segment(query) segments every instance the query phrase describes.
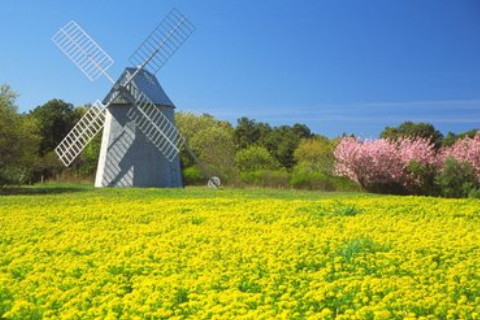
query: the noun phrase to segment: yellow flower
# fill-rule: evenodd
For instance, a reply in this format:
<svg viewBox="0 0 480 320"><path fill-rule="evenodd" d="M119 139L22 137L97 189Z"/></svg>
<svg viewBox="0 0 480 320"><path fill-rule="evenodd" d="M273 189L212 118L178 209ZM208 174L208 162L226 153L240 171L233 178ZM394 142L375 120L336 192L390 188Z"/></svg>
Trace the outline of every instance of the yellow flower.
<svg viewBox="0 0 480 320"><path fill-rule="evenodd" d="M480 313L480 290L478 249L480 221L478 201L385 196L345 195L308 193L303 199L291 200L252 194L247 191L227 190L223 193L188 188L183 190L102 189L69 194L4 197L0 202L0 318L27 319L31 318L58 319L137 319L154 318L177 319L378 319L402 318L435 319L478 318ZM359 213L353 216L340 214L353 206Z"/></svg>

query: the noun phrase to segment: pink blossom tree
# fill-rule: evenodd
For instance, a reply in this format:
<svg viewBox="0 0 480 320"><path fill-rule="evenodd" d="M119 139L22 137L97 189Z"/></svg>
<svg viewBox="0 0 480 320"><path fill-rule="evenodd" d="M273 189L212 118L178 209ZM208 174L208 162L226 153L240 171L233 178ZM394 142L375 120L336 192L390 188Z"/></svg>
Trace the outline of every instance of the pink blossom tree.
<svg viewBox="0 0 480 320"><path fill-rule="evenodd" d="M341 140L334 152L335 160L335 172L339 175L344 175L357 182L364 187L379 185L401 186L406 191L412 193L432 193L433 186L435 173L441 172L446 158L453 157L458 161L470 164L473 168L480 184L480 130L473 138L467 137L457 141L453 146L444 148L437 152L430 140L422 138L401 138L395 141L386 139L364 140L348 137Z"/></svg>
<svg viewBox="0 0 480 320"><path fill-rule="evenodd" d="M473 168L476 174L478 180L480 183L480 131L478 131L476 135L472 138L466 137L457 141L450 147L442 149L439 155L437 165L442 166L446 158L452 157L459 161L469 163Z"/></svg>
<svg viewBox="0 0 480 320"><path fill-rule="evenodd" d="M436 173L437 153L434 145L430 139L422 138L403 138L397 141L397 147L403 167L402 187L409 193L420 194L432 194L434 191L434 178Z"/></svg>
<svg viewBox="0 0 480 320"><path fill-rule="evenodd" d="M341 140L334 153L336 161L336 173L340 175L344 175L364 186L375 184L389 184L399 181L402 174L402 168L399 156L394 145L385 139L371 140L362 141L354 138L345 138Z"/></svg>
<svg viewBox="0 0 480 320"><path fill-rule="evenodd" d="M400 158L401 161L404 166L408 165L411 161L415 161L419 163L432 165L436 163L436 153L434 145L429 139L421 138L400 138L396 143Z"/></svg>
<svg viewBox="0 0 480 320"><path fill-rule="evenodd" d="M431 165L435 163L435 150L433 145L428 139L418 138L402 138L396 141L385 139L367 140L363 141L355 138L348 137L342 139L334 152L336 163L335 170L337 174L346 176L357 182L364 187L375 185L401 185L404 187L417 183L414 176L410 175L407 169L408 165L414 161L423 165Z"/></svg>

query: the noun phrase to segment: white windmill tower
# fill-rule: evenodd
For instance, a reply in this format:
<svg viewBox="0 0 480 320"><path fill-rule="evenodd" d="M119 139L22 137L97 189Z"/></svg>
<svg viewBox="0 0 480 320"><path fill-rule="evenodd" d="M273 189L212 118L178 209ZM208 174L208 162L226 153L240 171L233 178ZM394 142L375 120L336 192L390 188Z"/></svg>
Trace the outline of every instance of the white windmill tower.
<svg viewBox="0 0 480 320"><path fill-rule="evenodd" d="M186 141L174 124L174 105L165 93L154 75L190 36L195 29L191 22L177 10L173 9L130 57L130 61L135 67L127 67L116 82L106 71L113 64L113 60L79 25L72 21L60 29L51 39L79 68L92 82L102 74L114 85L103 101L97 100L55 149L58 156L65 166L69 166L103 127L103 134L95 184L98 187L110 186L169 187L182 187L179 152ZM220 181L216 178L209 182L209 186L217 186ZM196 158L187 146L188 151Z"/></svg>

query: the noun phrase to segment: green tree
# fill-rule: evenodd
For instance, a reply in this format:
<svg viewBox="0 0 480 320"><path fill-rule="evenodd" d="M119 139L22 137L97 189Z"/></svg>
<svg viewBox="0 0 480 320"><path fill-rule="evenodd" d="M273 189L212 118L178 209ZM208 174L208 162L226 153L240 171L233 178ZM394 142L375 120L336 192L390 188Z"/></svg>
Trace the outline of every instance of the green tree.
<svg viewBox="0 0 480 320"><path fill-rule="evenodd" d="M272 131L272 128L266 123L260 122L256 122L255 120L243 117L237 120L237 125L234 132L234 137L237 149L241 149L246 148L253 145L264 145L267 137Z"/></svg>
<svg viewBox="0 0 480 320"><path fill-rule="evenodd" d="M442 142L443 135L431 124L423 122L415 123L411 121L407 121L402 123L397 127L387 127L381 132L380 137L387 139L396 140L402 137L413 138L422 138L429 139L437 148L441 146Z"/></svg>
<svg viewBox="0 0 480 320"><path fill-rule="evenodd" d="M285 125L283 126L276 127L266 136L264 145L268 150L285 168L289 169L293 167L295 163L294 154L295 149L297 148L300 141L304 136L302 132L300 136L294 128L290 126Z"/></svg>
<svg viewBox="0 0 480 320"><path fill-rule="evenodd" d="M218 121L216 118L208 114L196 115L192 113L186 112L179 112L175 114L175 123L177 127L182 134L186 139L187 143L190 144L192 140L197 135L204 130L211 128L222 128L227 129L231 131L231 125L227 122ZM195 165L194 160L184 148L180 154L183 167L190 167Z"/></svg>
<svg viewBox="0 0 480 320"><path fill-rule="evenodd" d="M303 124L295 123L292 128L295 133L301 138L309 138L314 136L311 131L307 126Z"/></svg>
<svg viewBox="0 0 480 320"><path fill-rule="evenodd" d="M297 123L292 126L286 125L272 128L269 124L261 122L256 122L255 120L244 117L237 120L237 125L235 128L234 135L237 151L252 146L260 146L264 147L286 168L292 168L295 162L293 154L301 138L307 138L312 136L310 129L305 125Z"/></svg>
<svg viewBox="0 0 480 320"><path fill-rule="evenodd" d="M235 176L235 174L233 166L234 162L235 146L233 138L233 130L230 128L226 128L218 126L213 126L204 129L196 133L189 142L192 149L198 156L201 162L200 167L205 166L208 171L206 174L212 174L220 176L223 179L227 181Z"/></svg>
<svg viewBox="0 0 480 320"><path fill-rule="evenodd" d="M179 129L182 134L188 141L194 137L197 133L207 128L219 126L219 121L215 119L212 115L206 114L198 115L188 112L176 112L175 115L175 121L176 125Z"/></svg>
<svg viewBox="0 0 480 320"><path fill-rule="evenodd" d="M80 118L81 113L75 112L73 105L62 100L57 99L53 99L40 106L37 107L30 112L30 115L35 118L38 124L38 128L41 138L38 153L42 156L51 151L57 146Z"/></svg>
<svg viewBox="0 0 480 320"><path fill-rule="evenodd" d="M15 102L17 94L10 89L7 85L0 86L0 185L11 184L18 184L26 182L30 178L31 168L36 159L36 151L38 147L39 139L36 133L37 125L33 119L17 113L17 109Z"/></svg>
<svg viewBox="0 0 480 320"><path fill-rule="evenodd" d="M295 162L297 167L307 171L320 172L327 174L332 174L334 162L334 157L333 153L336 146L334 142L326 137L318 135L311 138L302 139L294 153Z"/></svg>
<svg viewBox="0 0 480 320"><path fill-rule="evenodd" d="M473 138L477 133L480 129L472 129L459 134L452 133L454 132L448 132L448 134L443 138L442 142L442 146L451 146L458 140L462 139L466 137Z"/></svg>
<svg viewBox="0 0 480 320"><path fill-rule="evenodd" d="M280 169L281 165L264 147L258 146L252 146L238 151L235 155L235 166L242 172L254 171L263 169L268 170Z"/></svg>
<svg viewBox="0 0 480 320"><path fill-rule="evenodd" d="M447 197L459 198L460 197L467 197L469 193L478 188L479 186L474 168L467 162L461 162L452 157L449 157L445 160L443 168L435 178L435 183L438 187L442 196Z"/></svg>

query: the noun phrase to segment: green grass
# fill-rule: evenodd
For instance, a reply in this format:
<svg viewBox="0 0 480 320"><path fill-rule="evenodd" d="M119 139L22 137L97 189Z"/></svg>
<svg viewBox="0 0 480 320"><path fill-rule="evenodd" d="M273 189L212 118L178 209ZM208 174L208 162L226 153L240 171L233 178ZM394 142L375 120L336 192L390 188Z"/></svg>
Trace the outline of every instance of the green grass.
<svg viewBox="0 0 480 320"><path fill-rule="evenodd" d="M256 199L265 198L292 200L311 200L331 198L367 197L376 196L371 194L356 192L335 192L311 191L288 189L254 188L233 188L227 187L215 190L204 186L188 186L183 188L96 188L92 184L69 183L46 183L29 186L25 186L0 189L0 197L7 198L10 196L26 196L39 195L57 197L76 197L75 193L81 193L81 197L103 197L115 199L147 199L151 197L158 198L236 198Z"/></svg>

